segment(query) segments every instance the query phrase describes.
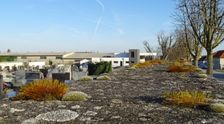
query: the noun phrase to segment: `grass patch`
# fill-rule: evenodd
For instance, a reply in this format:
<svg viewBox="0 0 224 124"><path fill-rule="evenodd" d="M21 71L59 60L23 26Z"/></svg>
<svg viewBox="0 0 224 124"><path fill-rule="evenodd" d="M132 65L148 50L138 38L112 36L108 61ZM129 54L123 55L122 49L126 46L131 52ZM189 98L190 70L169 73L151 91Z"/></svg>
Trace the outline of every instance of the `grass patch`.
<svg viewBox="0 0 224 124"><path fill-rule="evenodd" d="M72 91L67 93L63 96L62 100L65 101L85 101L89 98L91 97L86 94L86 93L78 91Z"/></svg>
<svg viewBox="0 0 224 124"><path fill-rule="evenodd" d="M204 93L201 91L178 91L174 92L166 93L165 96L166 101L171 104L187 106L195 107L201 105L207 105L208 103L208 96Z"/></svg>

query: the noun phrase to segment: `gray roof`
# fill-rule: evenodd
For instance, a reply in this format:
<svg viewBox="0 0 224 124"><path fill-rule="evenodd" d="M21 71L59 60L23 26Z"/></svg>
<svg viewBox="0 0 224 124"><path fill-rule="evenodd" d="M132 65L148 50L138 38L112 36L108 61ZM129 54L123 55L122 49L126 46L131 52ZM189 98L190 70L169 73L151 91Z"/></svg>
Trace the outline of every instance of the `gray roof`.
<svg viewBox="0 0 224 124"><path fill-rule="evenodd" d="M0 56L61 56L66 54L69 52L26 52L22 53L18 52L19 53L15 52L13 53L0 53Z"/></svg>
<svg viewBox="0 0 224 124"><path fill-rule="evenodd" d="M113 57L114 55L114 53L99 53L85 52L72 52L74 53L70 53L63 56L64 59L83 59L87 58L86 59L90 58L94 58L109 57Z"/></svg>

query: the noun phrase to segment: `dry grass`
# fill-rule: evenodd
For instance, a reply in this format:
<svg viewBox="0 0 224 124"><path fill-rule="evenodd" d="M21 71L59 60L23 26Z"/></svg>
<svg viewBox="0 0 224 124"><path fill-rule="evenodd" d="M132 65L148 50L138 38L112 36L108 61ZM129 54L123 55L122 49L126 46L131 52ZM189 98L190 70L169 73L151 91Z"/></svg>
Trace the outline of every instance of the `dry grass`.
<svg viewBox="0 0 224 124"><path fill-rule="evenodd" d="M147 61L143 63L139 63L132 66L135 68L149 68L155 66L153 65L165 64L166 62L162 60L158 59L153 60Z"/></svg>
<svg viewBox="0 0 224 124"><path fill-rule="evenodd" d="M201 91L178 91L174 92L166 93L165 96L166 101L169 101L167 102L173 104L177 105L181 105L195 107L199 105L207 105L208 101L207 95Z"/></svg>
<svg viewBox="0 0 224 124"><path fill-rule="evenodd" d="M26 85L20 89L19 94L16 96L14 100L35 100L39 101L52 100L61 100L63 96L68 90L68 86L66 84L62 83L57 80L38 80L36 81L35 81Z"/></svg>
<svg viewBox="0 0 224 124"><path fill-rule="evenodd" d="M175 62L173 63L169 66L167 71L170 72L197 72L197 68L196 67L192 65L179 62Z"/></svg>

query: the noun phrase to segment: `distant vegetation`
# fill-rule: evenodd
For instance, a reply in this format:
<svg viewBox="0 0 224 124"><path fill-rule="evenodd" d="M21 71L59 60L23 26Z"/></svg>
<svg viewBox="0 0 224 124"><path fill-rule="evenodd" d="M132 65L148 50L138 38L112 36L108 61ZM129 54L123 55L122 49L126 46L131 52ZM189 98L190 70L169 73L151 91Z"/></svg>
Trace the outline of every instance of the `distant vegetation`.
<svg viewBox="0 0 224 124"><path fill-rule="evenodd" d="M16 60L16 56L1 56L0 58L0 62L8 62L15 61Z"/></svg>

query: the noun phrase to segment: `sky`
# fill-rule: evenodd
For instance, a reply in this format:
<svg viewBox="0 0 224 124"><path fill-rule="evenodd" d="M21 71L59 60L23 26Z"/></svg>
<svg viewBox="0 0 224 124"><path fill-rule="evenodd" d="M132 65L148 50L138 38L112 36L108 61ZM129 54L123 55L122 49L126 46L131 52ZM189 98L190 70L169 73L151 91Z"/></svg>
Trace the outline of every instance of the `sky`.
<svg viewBox="0 0 224 124"><path fill-rule="evenodd" d="M175 26L172 14L174 13L176 6L175 0L1 0L0 3L0 51L3 52L10 48L12 52L53 51L78 51L101 52L120 52L127 51L131 48L136 48L144 51L143 42L145 40L149 41L150 45L155 47L157 45L156 36L160 31L171 32Z"/></svg>

